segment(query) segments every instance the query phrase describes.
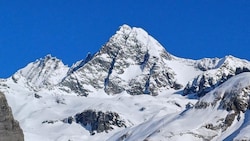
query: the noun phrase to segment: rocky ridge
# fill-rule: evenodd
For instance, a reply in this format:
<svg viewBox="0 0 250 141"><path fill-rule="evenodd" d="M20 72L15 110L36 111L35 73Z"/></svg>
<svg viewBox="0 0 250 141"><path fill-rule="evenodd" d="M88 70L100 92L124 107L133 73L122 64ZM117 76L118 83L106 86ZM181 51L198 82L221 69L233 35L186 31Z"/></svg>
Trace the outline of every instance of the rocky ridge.
<svg viewBox="0 0 250 141"><path fill-rule="evenodd" d="M32 63L28 64L25 68L21 69L15 73L12 77L13 81L16 83L19 81L24 81L28 87L37 91L43 88L49 88L54 86L61 82L62 80L66 75L69 68L63 64L63 62L55 57L50 56L52 55L48 55L43 58L41 58Z"/></svg>
<svg viewBox="0 0 250 141"><path fill-rule="evenodd" d="M182 95L186 95L195 93L200 97L204 95L223 83L233 76L244 72L250 72L250 63L246 60L239 59L232 56L227 56L221 59L216 59L212 61L213 63L212 68L211 65L207 65L211 67L205 68L199 64L198 65L202 70L206 70L206 71L190 81L188 83L185 87Z"/></svg>

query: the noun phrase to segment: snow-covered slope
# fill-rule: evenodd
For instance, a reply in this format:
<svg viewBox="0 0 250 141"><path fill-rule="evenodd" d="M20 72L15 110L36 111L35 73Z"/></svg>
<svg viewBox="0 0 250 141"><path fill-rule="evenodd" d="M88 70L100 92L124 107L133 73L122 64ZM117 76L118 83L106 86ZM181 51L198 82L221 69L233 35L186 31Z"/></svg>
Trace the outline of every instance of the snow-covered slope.
<svg viewBox="0 0 250 141"><path fill-rule="evenodd" d="M153 118L139 125L132 128L127 128L111 137L109 140L120 140L120 139L129 141L138 140L176 140L192 140L232 140L235 138L242 140L245 139L249 139L249 134L246 130L250 127L249 120L249 109L250 77L250 73L248 72L233 77L219 87L208 93L197 102L194 106L188 107L183 111L175 113L167 114L165 116L161 116L157 118ZM242 132L239 130L243 130Z"/></svg>
<svg viewBox="0 0 250 141"><path fill-rule="evenodd" d="M19 70L11 77L7 79L0 79L0 89L5 95L13 111L14 117L19 121L26 141L52 141L113 140L183 140L184 136L186 140L215 140L250 139L247 132L250 127L249 115L250 73L250 63L246 60L239 59L232 56L227 56L221 59L217 58L206 58L199 60L186 59L177 57L167 52L163 46L145 31L140 28L123 25L95 55L88 54L86 59L78 61L70 67L64 65L62 61L50 55L31 63Z"/></svg>

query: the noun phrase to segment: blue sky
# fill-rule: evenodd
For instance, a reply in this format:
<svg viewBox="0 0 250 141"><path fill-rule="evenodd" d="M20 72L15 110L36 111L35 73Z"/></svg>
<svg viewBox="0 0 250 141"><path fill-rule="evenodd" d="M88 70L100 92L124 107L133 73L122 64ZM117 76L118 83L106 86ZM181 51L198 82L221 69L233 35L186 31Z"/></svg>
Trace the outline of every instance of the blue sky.
<svg viewBox="0 0 250 141"><path fill-rule="evenodd" d="M128 0L124 1L116 0L49 0L0 0L0 78L4 78L8 77L28 63L49 54L63 60L64 63L70 66L75 62L85 57L88 52L95 53L113 35L120 25L125 24L132 26L141 27L154 37L165 47L167 51L177 56L186 58L199 59L205 57L223 57L230 54L237 57L250 60L250 0L190 0L186 1L180 0Z"/></svg>

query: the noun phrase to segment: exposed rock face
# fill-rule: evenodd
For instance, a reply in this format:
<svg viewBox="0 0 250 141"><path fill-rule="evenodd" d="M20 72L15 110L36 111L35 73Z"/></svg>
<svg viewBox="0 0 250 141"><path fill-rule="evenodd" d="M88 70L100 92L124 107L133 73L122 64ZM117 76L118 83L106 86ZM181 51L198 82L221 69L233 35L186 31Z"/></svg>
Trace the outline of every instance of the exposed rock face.
<svg viewBox="0 0 250 141"><path fill-rule="evenodd" d="M67 73L67 75L69 75L76 71L85 65L87 62L91 60L93 56L92 56L89 52L84 60L81 60L77 62L74 64L73 65L69 70Z"/></svg>
<svg viewBox="0 0 250 141"><path fill-rule="evenodd" d="M234 111L237 113L242 112L244 113L246 110L250 108L249 106L250 104L249 98L250 90L250 86L247 86L243 88L236 91L232 91L224 96L222 99L221 107L229 111L233 110Z"/></svg>
<svg viewBox="0 0 250 141"><path fill-rule="evenodd" d="M122 127L126 127L125 122L120 118L119 114L118 114L114 112L106 112L91 110L87 110L83 112L75 115L74 117L69 117L63 120L65 122L70 124L74 121L80 124L85 128L93 135L95 134L94 132L100 133L101 132L108 132L108 131L113 129L113 126Z"/></svg>
<svg viewBox="0 0 250 141"><path fill-rule="evenodd" d="M0 92L0 126L0 141L24 141L24 136L22 130L19 125L17 121L14 120L11 110L7 103L7 101L4 95Z"/></svg>
<svg viewBox="0 0 250 141"><path fill-rule="evenodd" d="M204 95L223 83L230 78L235 75L245 72L250 72L250 67L249 62L245 60L241 60L232 56L226 56L226 57L219 60L215 59L211 59L212 60L208 61L209 59L205 59L205 64L202 60L197 62L197 67L202 70L206 71L200 75L199 75L193 80L188 83L184 89L183 94L184 95L195 93L200 97Z"/></svg>
<svg viewBox="0 0 250 141"><path fill-rule="evenodd" d="M247 77L246 79L247 74L249 75L250 73L243 73L234 77L234 80L230 79L223 84L222 84L221 88L219 87L214 91L209 92L208 94L203 97L195 104L195 108L198 109L205 109L210 106L215 107L219 109L228 111L228 114L224 117L223 118L224 122L218 126L224 131L232 124L235 119L239 120L240 118L240 113L244 113L248 110L250 109L250 81ZM226 87L227 89L224 88Z"/></svg>
<svg viewBox="0 0 250 141"><path fill-rule="evenodd" d="M110 38L109 42L104 45L99 52L96 53L86 64L82 65L74 66L78 68L72 68L69 70L76 70L63 80L62 85L68 87L72 90L76 92L80 95L88 95L89 91L87 88L92 87L95 89L102 89L108 94L117 94L126 91L131 95L148 94L153 95L157 95L160 89L170 89L168 88L180 89L182 86L177 83L175 78L175 74L171 68L166 65L165 61L173 59L173 57L153 38L146 32L139 28L132 28L124 24L120 29L115 35Z"/></svg>

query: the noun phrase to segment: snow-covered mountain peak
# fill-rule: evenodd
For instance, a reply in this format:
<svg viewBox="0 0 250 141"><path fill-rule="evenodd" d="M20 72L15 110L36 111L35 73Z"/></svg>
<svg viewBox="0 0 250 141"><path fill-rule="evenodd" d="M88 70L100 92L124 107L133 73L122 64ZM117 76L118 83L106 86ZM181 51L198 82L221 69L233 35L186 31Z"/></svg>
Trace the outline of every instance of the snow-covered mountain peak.
<svg viewBox="0 0 250 141"><path fill-rule="evenodd" d="M167 60L171 60L173 56L166 52L166 50L152 37L145 31L143 29L134 27L132 28L127 25L123 25L95 55L89 59L88 64L81 61L76 64L85 64L83 65L76 65L78 66L69 70L74 70L74 73L70 75L63 80L62 85L69 87L72 90L82 95L87 95L91 90L89 89L99 89L103 90L108 94L117 94L125 91L133 95L143 94L147 93L148 94L157 95L160 90L156 90L155 87L167 89L173 88L178 89L182 86L176 83L175 74L173 71L166 63ZM132 75L131 72L135 72Z"/></svg>
<svg viewBox="0 0 250 141"><path fill-rule="evenodd" d="M232 56L227 56L223 58L206 58L198 60L185 59L173 56L164 49L162 45L141 28L122 25L100 50L94 54L88 53L85 59L76 62L70 68L64 65L61 60L48 55L29 64L14 74L10 79L0 79L0 91L5 94L16 118L20 123L27 141L38 141L93 140L124 140L128 141L141 140L175 140L217 140L250 139L249 133L250 125L250 61L236 58Z"/></svg>
<svg viewBox="0 0 250 141"><path fill-rule="evenodd" d="M113 44L116 46L112 46L121 49L133 50L133 48L137 48L139 52L140 50L145 52L145 50L156 57L164 56L169 59L173 58L172 57L169 53L167 53L165 49L160 43L147 33L144 29L136 27L129 27L131 26L124 24L126 25L122 25L115 35L112 36L107 44Z"/></svg>
<svg viewBox="0 0 250 141"><path fill-rule="evenodd" d="M69 68L63 64L63 62L55 57L53 57L49 54L44 57L39 59L34 62L30 63L25 67L21 69L12 76L12 79L17 83L20 78L24 78L26 82L27 83L32 87L36 89L39 88L46 87L50 85L55 85L59 83L65 76Z"/></svg>

